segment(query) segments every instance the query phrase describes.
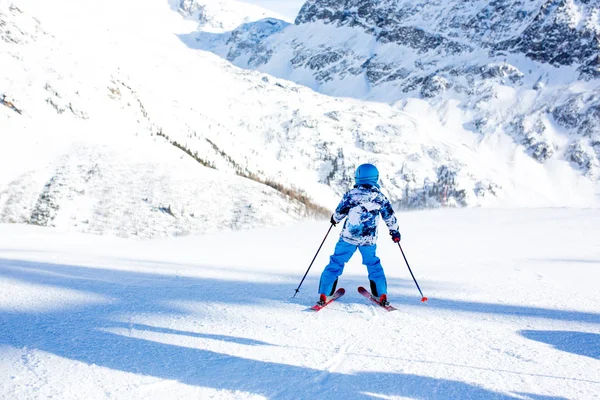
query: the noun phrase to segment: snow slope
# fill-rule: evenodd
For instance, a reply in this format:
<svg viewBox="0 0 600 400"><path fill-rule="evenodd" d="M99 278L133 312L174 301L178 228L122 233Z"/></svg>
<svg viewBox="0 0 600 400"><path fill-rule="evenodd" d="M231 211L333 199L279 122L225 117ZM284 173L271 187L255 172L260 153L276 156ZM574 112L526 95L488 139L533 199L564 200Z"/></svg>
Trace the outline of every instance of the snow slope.
<svg viewBox="0 0 600 400"><path fill-rule="evenodd" d="M137 398L154 399L531 399L596 399L600 390L600 295L597 289L600 217L599 209L543 209L521 210L468 209L404 213L400 215L404 251L430 304L424 306L396 246L382 234L378 249L388 276L391 301L400 309L392 314L375 308L356 292L356 287L368 283L358 255L351 260L340 282L348 294L318 314L305 311L315 301L318 278L340 230L332 231L296 299L291 298L327 228L327 223L308 223L287 228L264 229L144 242L62 232L49 228L0 224L0 398L13 400L41 398L81 399Z"/></svg>
<svg viewBox="0 0 600 400"><path fill-rule="evenodd" d="M0 148L0 221L46 225L89 232L146 237L283 224L322 214L266 184L264 175L256 179L244 179L244 158L238 155L244 134L249 134L250 128L239 127L242 115L220 125L219 121L238 107L250 111L240 93L249 90L246 75L231 73L214 57L198 57L181 44L171 29L190 25L170 10L165 2L144 3L142 10L132 3L114 13L117 3L17 2L2 0L0 4L0 66L0 93L7 97L0 107L0 128L3 144ZM169 143L177 140L184 145L186 140L194 140L199 144L189 153L200 152L199 163L183 151ZM194 65L208 75L205 80L194 81L195 72L184 64ZM225 150L230 146L237 148L237 165L232 165ZM219 95L228 84L237 89L227 96ZM138 25L130 23L134 12L142 12ZM226 136L227 147L216 148L220 136ZM155 28L136 31L152 22ZM258 76L250 81L262 82ZM282 184L284 190L294 187Z"/></svg>

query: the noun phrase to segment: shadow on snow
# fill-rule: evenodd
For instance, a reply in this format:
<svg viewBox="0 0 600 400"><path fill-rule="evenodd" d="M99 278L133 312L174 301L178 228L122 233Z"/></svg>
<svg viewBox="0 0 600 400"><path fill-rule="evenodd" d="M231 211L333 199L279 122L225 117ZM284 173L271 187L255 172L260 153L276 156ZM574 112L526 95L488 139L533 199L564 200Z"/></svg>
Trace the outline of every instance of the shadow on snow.
<svg viewBox="0 0 600 400"><path fill-rule="evenodd" d="M594 333L571 331L551 331L529 330L521 330L520 334L529 339L548 344L559 350L600 360L600 334Z"/></svg>
<svg viewBox="0 0 600 400"><path fill-rule="evenodd" d="M428 307L447 310L474 313L494 314L507 316L539 318L572 322L582 322L600 324L600 314L596 313L567 310L562 310L534 307L530 307L514 305L507 305L491 303L475 302L435 298L429 298ZM393 296L390 301L395 305L402 304L412 306L419 305L419 296Z"/></svg>
<svg viewBox="0 0 600 400"><path fill-rule="evenodd" d="M203 278L192 278L13 260L0 259L0 276L49 287L63 288L102 296L110 301L106 304L73 305L71 309L45 312L0 312L0 344L21 348L34 348L67 358L116 370L157 377L209 388L248 392L279 399L296 399L301 392L303 398L334 398L361 399L374 398L369 393L425 399L434 396L438 398L507 399L518 398L462 382L401 373L361 372L350 375L291 365L248 359L212 351L169 344L113 333L106 330L127 328L136 330L211 339L251 346L270 346L266 341L230 336L199 333L118 321L125 314L151 313L177 315L202 319L202 306L193 314L178 307L173 301L231 303L247 305L277 301L293 291L289 284L252 283ZM448 301L437 301L435 307L459 309L465 311L528 315L575 320L587 320L599 316L591 314L583 318L580 314L550 310Z"/></svg>
<svg viewBox="0 0 600 400"><path fill-rule="evenodd" d="M519 392L516 394L518 394L532 400L568 400L568 399L564 397L550 396L533 394L527 393L523 393Z"/></svg>

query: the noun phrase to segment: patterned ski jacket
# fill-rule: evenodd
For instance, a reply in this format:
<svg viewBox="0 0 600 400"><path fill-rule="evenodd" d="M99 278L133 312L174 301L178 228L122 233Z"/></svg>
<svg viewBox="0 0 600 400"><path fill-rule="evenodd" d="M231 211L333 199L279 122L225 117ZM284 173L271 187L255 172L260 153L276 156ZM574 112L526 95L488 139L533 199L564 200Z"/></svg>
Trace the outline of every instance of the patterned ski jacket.
<svg viewBox="0 0 600 400"><path fill-rule="evenodd" d="M334 220L338 222L347 217L340 235L343 240L351 244L359 246L367 246L376 244L378 234L377 229L379 213L390 230L398 230L398 224L392 207L390 202L387 198L376 186L366 185L357 185L344 195L333 216Z"/></svg>

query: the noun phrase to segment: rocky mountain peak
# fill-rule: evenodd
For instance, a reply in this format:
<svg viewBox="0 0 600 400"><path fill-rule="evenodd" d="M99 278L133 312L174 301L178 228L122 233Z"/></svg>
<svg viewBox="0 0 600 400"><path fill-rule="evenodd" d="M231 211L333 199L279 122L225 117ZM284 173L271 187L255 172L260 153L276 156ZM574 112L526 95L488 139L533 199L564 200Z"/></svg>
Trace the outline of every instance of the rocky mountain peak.
<svg viewBox="0 0 600 400"><path fill-rule="evenodd" d="M358 27L375 36L378 42L384 43L389 42L411 47L421 53L433 50L451 54L469 52L483 46L493 54L504 52L521 53L533 60L554 65L575 65L584 78L600 77L600 2L584 0L538 0L530 1L514 0L468 1L350 0L345 1L323 0L309 0L302 8L296 20L296 24L321 22L338 26Z"/></svg>

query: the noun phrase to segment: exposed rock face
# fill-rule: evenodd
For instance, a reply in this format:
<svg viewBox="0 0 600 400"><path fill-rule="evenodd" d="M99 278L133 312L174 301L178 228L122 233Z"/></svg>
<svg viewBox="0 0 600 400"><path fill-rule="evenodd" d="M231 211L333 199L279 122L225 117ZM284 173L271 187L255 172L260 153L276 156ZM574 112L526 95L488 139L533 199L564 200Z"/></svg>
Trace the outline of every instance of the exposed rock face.
<svg viewBox="0 0 600 400"><path fill-rule="evenodd" d="M508 40L493 45L495 50L505 50L522 53L534 60L558 66L562 65L577 66L583 79L600 78L600 32L598 24L598 18L600 11L600 4L596 1L583 0L578 2L565 0L551 0L544 2L530 24L518 35Z"/></svg>
<svg viewBox="0 0 600 400"><path fill-rule="evenodd" d="M475 1L457 1L357 0L342 1L326 0L311 0L304 5L296 20L297 25L320 22L341 27L358 27L374 37L379 44L392 43L411 48L419 55L428 53L440 56L454 56L472 53L484 48L492 56L515 53L524 55L532 60L557 66L575 66L583 79L600 78L600 4L594 1L580 0L551 0L523 1L515 0Z"/></svg>
<svg viewBox="0 0 600 400"><path fill-rule="evenodd" d="M517 0L461 1L355 0L344 1L326 0L309 0L302 8L296 20L297 24L320 22L342 26L358 27L375 36L378 42L391 42L413 48L419 53L434 51L448 55L453 55L470 52L481 46L493 52L507 51L521 53L534 60L555 65L577 65L584 77L598 77L600 73L600 26L598 22L600 7L597 1L583 0L547 0L527 1Z"/></svg>

